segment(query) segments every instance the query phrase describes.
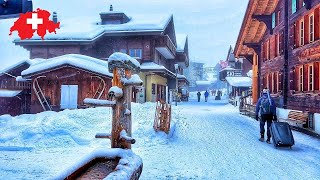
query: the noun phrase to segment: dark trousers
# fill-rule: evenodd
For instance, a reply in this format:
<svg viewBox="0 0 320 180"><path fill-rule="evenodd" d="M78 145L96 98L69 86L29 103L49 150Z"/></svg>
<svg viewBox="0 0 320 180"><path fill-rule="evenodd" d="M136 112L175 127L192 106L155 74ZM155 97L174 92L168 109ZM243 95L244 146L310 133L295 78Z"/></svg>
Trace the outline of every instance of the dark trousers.
<svg viewBox="0 0 320 180"><path fill-rule="evenodd" d="M205 102L209 101L208 100L208 97L205 97Z"/></svg>
<svg viewBox="0 0 320 180"><path fill-rule="evenodd" d="M198 102L200 102L200 97L198 95Z"/></svg>
<svg viewBox="0 0 320 180"><path fill-rule="evenodd" d="M264 128L266 121L267 123L267 137L270 138L271 136L270 128L272 123L273 117L273 115L261 115L260 124L260 132L262 136L264 136L265 130L265 128Z"/></svg>

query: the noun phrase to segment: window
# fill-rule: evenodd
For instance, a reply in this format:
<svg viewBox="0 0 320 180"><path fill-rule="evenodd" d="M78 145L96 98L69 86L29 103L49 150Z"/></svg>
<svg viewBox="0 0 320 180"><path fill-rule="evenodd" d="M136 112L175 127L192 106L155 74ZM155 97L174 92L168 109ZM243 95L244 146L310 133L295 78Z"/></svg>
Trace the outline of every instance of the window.
<svg viewBox="0 0 320 180"><path fill-rule="evenodd" d="M308 91L313 91L314 87L313 89L314 77L314 70L313 65L309 65L308 68L308 77L309 75L308 80Z"/></svg>
<svg viewBox="0 0 320 180"><path fill-rule="evenodd" d="M127 54L127 50L125 49L120 49L120 52L126 54Z"/></svg>
<svg viewBox="0 0 320 180"><path fill-rule="evenodd" d="M292 14L294 14L297 10L297 3L298 5L297 0L292 0L292 5L291 3L292 7Z"/></svg>
<svg viewBox="0 0 320 180"><path fill-rule="evenodd" d="M303 18L300 22L299 31L300 29L300 41L299 45L302 46L304 45L304 21Z"/></svg>
<svg viewBox="0 0 320 180"><path fill-rule="evenodd" d="M299 67L299 86L298 91L303 91L303 66L301 67Z"/></svg>
<svg viewBox="0 0 320 180"><path fill-rule="evenodd" d="M272 15L272 28L275 28L276 24L276 14L274 12Z"/></svg>
<svg viewBox="0 0 320 180"><path fill-rule="evenodd" d="M129 55L132 57L136 58L137 59L142 59L142 49L130 49L129 51Z"/></svg>
<svg viewBox="0 0 320 180"><path fill-rule="evenodd" d="M270 88L272 94L273 93L275 92L275 85L274 87L275 82L274 84L275 80L274 73L271 73L271 90Z"/></svg>
<svg viewBox="0 0 320 180"><path fill-rule="evenodd" d="M314 14L311 14L309 17L309 42L313 42L314 40Z"/></svg>
<svg viewBox="0 0 320 180"><path fill-rule="evenodd" d="M269 84L270 83L269 80L270 82L269 75L270 74L266 74L267 83L266 86L267 84L267 89L270 89Z"/></svg>

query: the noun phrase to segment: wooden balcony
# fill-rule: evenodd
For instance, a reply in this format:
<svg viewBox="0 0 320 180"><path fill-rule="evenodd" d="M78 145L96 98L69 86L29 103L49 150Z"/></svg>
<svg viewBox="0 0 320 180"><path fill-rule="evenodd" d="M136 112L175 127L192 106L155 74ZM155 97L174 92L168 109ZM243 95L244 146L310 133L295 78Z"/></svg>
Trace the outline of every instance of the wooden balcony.
<svg viewBox="0 0 320 180"><path fill-rule="evenodd" d="M176 55L176 48L175 46L168 35L165 35L161 36L156 40L155 49L162 55L167 59L174 59Z"/></svg>
<svg viewBox="0 0 320 180"><path fill-rule="evenodd" d="M14 79L9 79L11 80L2 80L0 85L0 89L7 89L22 90L31 89L31 82L26 81L24 82L18 82Z"/></svg>
<svg viewBox="0 0 320 180"><path fill-rule="evenodd" d="M176 57L176 61L179 65L180 66L185 69L185 68L189 67L189 59L186 53L184 52L178 52Z"/></svg>

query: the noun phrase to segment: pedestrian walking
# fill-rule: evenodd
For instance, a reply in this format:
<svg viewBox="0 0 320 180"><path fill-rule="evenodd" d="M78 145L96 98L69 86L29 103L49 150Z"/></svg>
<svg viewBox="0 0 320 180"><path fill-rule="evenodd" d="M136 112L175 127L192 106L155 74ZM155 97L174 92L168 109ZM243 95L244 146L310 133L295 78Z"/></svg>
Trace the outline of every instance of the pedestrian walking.
<svg viewBox="0 0 320 180"><path fill-rule="evenodd" d="M206 92L204 94L205 98L205 102L209 101L208 100L209 93L207 89Z"/></svg>
<svg viewBox="0 0 320 180"><path fill-rule="evenodd" d="M256 108L256 120L258 121L260 115L260 141L264 141L265 128L265 124L267 121L267 143L270 143L271 134L270 129L272 121L277 121L276 110L276 106L274 100L271 98L269 90L266 88L264 88L263 91L262 97L260 97L257 103Z"/></svg>
<svg viewBox="0 0 320 180"><path fill-rule="evenodd" d="M200 101L201 94L199 90L197 94L198 100L199 103Z"/></svg>

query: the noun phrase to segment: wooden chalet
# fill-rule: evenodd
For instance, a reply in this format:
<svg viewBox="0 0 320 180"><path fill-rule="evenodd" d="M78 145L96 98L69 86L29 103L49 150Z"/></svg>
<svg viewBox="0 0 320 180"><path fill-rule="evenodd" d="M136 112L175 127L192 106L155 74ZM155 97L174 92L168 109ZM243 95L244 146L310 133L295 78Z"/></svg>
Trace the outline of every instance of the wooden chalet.
<svg viewBox="0 0 320 180"><path fill-rule="evenodd" d="M259 96L259 93L263 87L268 87L271 91L272 95L275 99L278 106L290 109L306 111L316 113L320 113L320 82L319 78L320 74L319 68L320 58L320 27L319 23L320 19L320 0L289 0L287 6L285 6L286 1L282 0L250 0L247 9L238 38L235 50L235 57L245 57L253 64L253 101L256 102ZM286 11L288 14L288 27L286 24Z"/></svg>
<svg viewBox="0 0 320 180"><path fill-rule="evenodd" d="M189 66L188 53L187 38L184 39L183 49L177 49L177 40L173 20L173 16L146 15L146 14L129 17L124 12L117 12L110 8L109 12L100 13L100 21L97 22L80 18L79 22L69 22L61 20L61 29L57 31L57 34L51 34L46 36L44 40L38 37L35 37L29 40L15 40L14 43L23 47L30 52L30 58L42 58L46 59L67 54L81 54L99 59L106 60L112 53L117 52L125 53L138 60L141 64L141 72L139 75L144 82L144 86L137 89L139 98L139 102L152 101L159 99L167 100L169 89L175 89L175 74L174 64L180 63L180 72ZM52 100L57 106L58 99ZM136 99L136 94L133 94L133 98Z"/></svg>
<svg viewBox="0 0 320 180"><path fill-rule="evenodd" d="M38 62L33 64L28 68L21 72L23 78L32 80L31 98L30 113L36 113L49 110L58 111L65 109L70 109L85 108L86 106L83 102L85 98L98 99L107 99L108 91L111 85L112 74L108 72L108 63L102 60L82 55L70 54L66 55L60 56L54 58L44 59L37 59Z"/></svg>
<svg viewBox="0 0 320 180"><path fill-rule="evenodd" d="M30 113L31 93L31 83L29 80L21 78L21 72L31 66L31 60L27 60L18 63L3 70L0 73L0 115L9 114L13 116L17 115Z"/></svg>

